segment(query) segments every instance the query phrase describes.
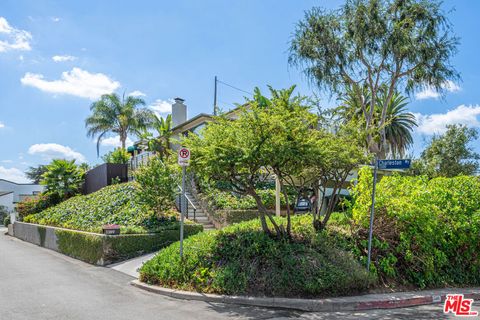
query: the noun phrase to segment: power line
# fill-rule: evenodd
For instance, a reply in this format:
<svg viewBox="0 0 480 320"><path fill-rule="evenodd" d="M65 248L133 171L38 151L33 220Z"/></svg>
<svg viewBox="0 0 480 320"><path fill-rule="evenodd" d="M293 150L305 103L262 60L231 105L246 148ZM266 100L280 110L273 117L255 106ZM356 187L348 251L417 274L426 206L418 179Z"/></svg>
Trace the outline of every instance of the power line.
<svg viewBox="0 0 480 320"><path fill-rule="evenodd" d="M253 94L252 93L245 90L244 90L232 85L217 79L216 81L219 83L220 83L234 89L250 95L253 96Z"/></svg>

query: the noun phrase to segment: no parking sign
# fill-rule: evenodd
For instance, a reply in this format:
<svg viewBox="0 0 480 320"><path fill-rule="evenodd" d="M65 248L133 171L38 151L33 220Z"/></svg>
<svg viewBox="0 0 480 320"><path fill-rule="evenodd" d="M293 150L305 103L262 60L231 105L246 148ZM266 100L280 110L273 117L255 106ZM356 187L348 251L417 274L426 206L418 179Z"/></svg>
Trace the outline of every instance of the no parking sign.
<svg viewBox="0 0 480 320"><path fill-rule="evenodd" d="M188 166L189 164L190 156L190 152L188 148L185 148L183 147L179 149L178 154L178 164L181 166Z"/></svg>

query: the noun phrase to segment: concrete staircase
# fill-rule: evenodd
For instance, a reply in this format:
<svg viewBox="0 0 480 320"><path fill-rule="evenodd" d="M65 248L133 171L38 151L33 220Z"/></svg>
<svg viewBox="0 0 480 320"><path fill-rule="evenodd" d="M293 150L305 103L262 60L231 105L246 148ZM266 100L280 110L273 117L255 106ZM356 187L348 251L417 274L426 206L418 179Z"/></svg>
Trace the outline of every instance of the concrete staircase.
<svg viewBox="0 0 480 320"><path fill-rule="evenodd" d="M197 200L192 193L187 191L186 195L191 201L196 208L195 217L195 222L196 222L203 225L204 229L204 231L215 230L215 229L214 225L210 222L206 214L200 206ZM194 220L194 208L188 202L188 217L190 220Z"/></svg>

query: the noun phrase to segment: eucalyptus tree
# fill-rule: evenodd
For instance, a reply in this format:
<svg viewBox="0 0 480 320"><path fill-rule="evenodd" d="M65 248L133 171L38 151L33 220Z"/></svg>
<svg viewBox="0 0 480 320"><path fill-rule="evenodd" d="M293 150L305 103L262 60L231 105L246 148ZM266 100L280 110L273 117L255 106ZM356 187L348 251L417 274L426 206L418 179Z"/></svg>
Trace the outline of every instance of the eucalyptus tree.
<svg viewBox="0 0 480 320"><path fill-rule="evenodd" d="M364 116L368 147L371 152L383 157L388 151L385 125L388 113L388 105L397 90L409 94L428 86L443 92L446 81L459 79L459 74L451 64L451 58L456 53L459 40L453 33L452 26L441 7L441 2L436 0L348 0L340 9L328 11L320 8L314 8L306 13L304 19L297 24L290 47L289 63L302 69L306 76L321 89L336 94L344 93L348 87L354 88ZM375 113L375 105L381 92L382 87L386 87L386 96L379 115ZM360 94L366 89L371 99L366 99Z"/></svg>
<svg viewBox="0 0 480 320"><path fill-rule="evenodd" d="M138 135L145 129L151 127L154 114L150 109L140 107L145 105L145 101L141 98L129 96L120 98L116 93L103 95L98 101L92 103L90 109L92 113L85 121L88 137L97 137L97 156L99 153L99 148L101 140L111 133L118 134L121 144L123 150L126 146L126 141L129 134Z"/></svg>

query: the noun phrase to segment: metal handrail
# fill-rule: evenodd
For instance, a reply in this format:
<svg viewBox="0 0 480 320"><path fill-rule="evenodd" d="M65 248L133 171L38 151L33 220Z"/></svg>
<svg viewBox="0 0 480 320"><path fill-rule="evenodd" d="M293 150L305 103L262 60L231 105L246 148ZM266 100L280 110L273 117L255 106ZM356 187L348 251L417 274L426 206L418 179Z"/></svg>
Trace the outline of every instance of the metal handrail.
<svg viewBox="0 0 480 320"><path fill-rule="evenodd" d="M185 197L187 201L186 216L188 220L188 202L193 208L194 214L194 221L196 221L196 209L197 209L189 197L185 194ZM177 185L178 188L180 192L180 195L182 195L182 189L180 185Z"/></svg>

